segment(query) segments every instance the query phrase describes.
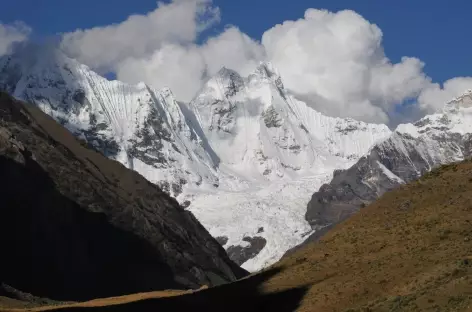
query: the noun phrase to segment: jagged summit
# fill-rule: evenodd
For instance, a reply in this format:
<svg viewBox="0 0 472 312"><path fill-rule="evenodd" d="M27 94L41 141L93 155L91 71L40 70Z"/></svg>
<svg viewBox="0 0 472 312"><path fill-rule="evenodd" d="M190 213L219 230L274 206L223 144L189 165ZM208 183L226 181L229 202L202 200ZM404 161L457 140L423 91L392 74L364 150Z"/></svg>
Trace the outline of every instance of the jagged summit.
<svg viewBox="0 0 472 312"><path fill-rule="evenodd" d="M257 74L262 77L265 78L276 80L281 78L280 74L277 68L270 62L260 62L255 71L254 74Z"/></svg>
<svg viewBox="0 0 472 312"><path fill-rule="evenodd" d="M466 91L461 95L455 98L446 104L446 109L449 105L449 107L460 107L467 108L472 106L472 89L469 89Z"/></svg>
<svg viewBox="0 0 472 312"><path fill-rule="evenodd" d="M402 124L397 127L396 132L409 134L414 137L426 136L430 136L434 135L438 137L442 136L446 133L457 133L459 134L472 133L472 90L469 90L461 95L446 103L443 108L436 113L426 116L413 124Z"/></svg>
<svg viewBox="0 0 472 312"><path fill-rule="evenodd" d="M227 66L222 66L222 67L217 73L214 77L226 78L233 77L240 77L239 73L236 71L232 69L225 67Z"/></svg>

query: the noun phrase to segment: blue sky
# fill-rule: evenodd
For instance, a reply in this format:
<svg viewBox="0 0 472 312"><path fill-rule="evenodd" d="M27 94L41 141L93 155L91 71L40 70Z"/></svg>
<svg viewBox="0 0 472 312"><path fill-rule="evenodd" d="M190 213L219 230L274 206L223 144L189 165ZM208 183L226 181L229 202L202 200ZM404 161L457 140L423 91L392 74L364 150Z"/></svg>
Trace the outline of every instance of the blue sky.
<svg viewBox="0 0 472 312"><path fill-rule="evenodd" d="M249 74L260 61L270 61L280 70L285 87L293 94L318 110L330 115L392 124L412 120L441 108L447 101L472 87L472 44L468 37L472 0L433 1L427 0L402 0L392 1L370 0L192 0L166 0L158 9L156 0L86 0L76 1L54 0L5 0L0 11L0 53L11 42L28 40L23 31L10 28L2 42L2 26L21 20L33 30L28 39L41 42L45 38L68 32L60 44L70 56L103 74L112 72L117 79L130 83L144 82L156 88L170 87L179 100L190 101L208 79L223 66L235 69L243 75ZM221 20L205 28L197 17L202 10L211 21ZM126 20L132 14L142 15L139 19ZM357 13L340 12L346 8ZM201 33L195 30L204 27ZM331 12L326 14L321 9Z"/></svg>
<svg viewBox="0 0 472 312"><path fill-rule="evenodd" d="M464 0L439 1L435 0L404 0L388 1L366 0L294 0L290 1L274 0L217 0L213 2L222 9L222 23L212 31L219 31L224 24L234 24L244 32L256 39L260 39L263 32L278 23L303 17L304 10L311 7L336 11L344 9L352 9L371 22L377 24L384 33L383 43L388 57L396 62L403 56L416 56L426 63L425 72L439 82L458 76L469 76L472 72L472 42L466 39L470 28L470 13L472 9L472 1ZM125 0L87 0L75 1L53 0L5 0L0 11L0 22L9 23L18 20L24 21L33 28L36 38L62 32L68 32L80 28L87 28L121 22L133 13L143 14L156 8L156 0L129 1Z"/></svg>

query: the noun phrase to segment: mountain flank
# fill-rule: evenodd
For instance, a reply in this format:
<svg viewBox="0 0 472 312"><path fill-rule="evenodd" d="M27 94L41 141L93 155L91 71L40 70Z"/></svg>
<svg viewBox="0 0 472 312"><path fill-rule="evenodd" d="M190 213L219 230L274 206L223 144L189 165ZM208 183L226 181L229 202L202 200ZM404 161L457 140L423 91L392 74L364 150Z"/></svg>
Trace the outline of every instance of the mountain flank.
<svg viewBox="0 0 472 312"><path fill-rule="evenodd" d="M0 242L3 258L0 268L0 283L36 296L65 301L74 301L154 290L198 288L203 285L216 285L236 280L248 274L229 259L223 249L190 212L184 210L175 200L137 173L126 168L121 164L84 147L71 133L34 106L17 101L5 93L0 93L0 190L1 205L0 212Z"/></svg>
<svg viewBox="0 0 472 312"><path fill-rule="evenodd" d="M140 311L173 311L169 302L184 307L192 303L209 311L217 311L216 307L222 308L221 298L227 298L228 311L237 306L241 311L342 311L346 312L377 311L470 311L472 303L472 161L464 161L436 169L417 180L386 193L378 200L345 221L337 225L317 242L296 251L269 269L237 282L192 293L181 294L171 299L159 299L163 293L111 299L118 305L112 307L105 302L102 307L95 303L83 303L78 311L135 311L138 306ZM288 296L292 305L284 310L275 308L254 310L250 303L245 310L238 305L241 300L230 301L228 296L239 298L257 284L259 299L267 295L274 295L271 300L298 290L298 294ZM76 309L51 307L60 311L77 311ZM297 297L300 303L291 302ZM142 298L148 295L154 299ZM95 306L86 309L87 304ZM260 302L256 300L247 303Z"/></svg>

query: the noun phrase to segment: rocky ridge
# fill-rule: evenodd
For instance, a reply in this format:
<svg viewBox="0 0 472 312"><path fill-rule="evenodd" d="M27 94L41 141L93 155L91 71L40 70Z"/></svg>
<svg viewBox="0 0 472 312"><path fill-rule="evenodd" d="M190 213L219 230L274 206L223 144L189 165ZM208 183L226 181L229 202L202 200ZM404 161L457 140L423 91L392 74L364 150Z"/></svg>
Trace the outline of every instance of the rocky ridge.
<svg viewBox="0 0 472 312"><path fill-rule="evenodd" d="M348 169L335 171L333 178L329 183L322 186L313 196L308 206L306 217L307 221L313 226L324 226L340 222L375 200L386 192L406 183L417 179L426 173L441 165L468 159L472 156L472 89L445 104L443 109L434 114L426 116L413 124L403 124L398 126L391 136L373 146L367 155L360 158L357 163Z"/></svg>

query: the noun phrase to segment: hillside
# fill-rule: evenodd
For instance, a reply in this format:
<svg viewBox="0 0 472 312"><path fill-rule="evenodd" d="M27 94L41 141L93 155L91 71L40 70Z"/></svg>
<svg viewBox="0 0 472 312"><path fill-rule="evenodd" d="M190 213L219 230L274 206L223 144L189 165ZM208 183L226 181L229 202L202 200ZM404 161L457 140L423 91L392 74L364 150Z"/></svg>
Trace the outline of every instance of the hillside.
<svg viewBox="0 0 472 312"><path fill-rule="evenodd" d="M330 231L317 243L311 244L282 260L277 266L291 268L265 284L268 289L314 283L303 301L301 311L469 311L472 306L472 229L471 225L472 175L472 162L466 162L444 166L417 180L385 194L378 200Z"/></svg>
<svg viewBox="0 0 472 312"><path fill-rule="evenodd" d="M378 200L327 233L319 242L311 244L287 257L267 271L255 276L230 284L164 300L156 299L125 303L129 298L113 299L124 304L112 307L114 311L143 311L173 311L164 309L172 302L179 307L188 307L190 303L204 311L238 311L273 311L470 311L472 303L472 161L464 162L441 167L419 179L385 194ZM241 310L241 298L257 287L259 294L246 302L260 304L256 310L249 304ZM284 302L288 305L263 309L284 296ZM109 311L111 307L94 307L92 311ZM299 308L297 300L302 299Z"/></svg>
<svg viewBox="0 0 472 312"><path fill-rule="evenodd" d="M230 260L223 249L190 212L184 210L175 200L137 173L85 147L68 131L34 106L14 100L4 93L0 93L0 242L2 258L0 269L0 282L19 290L55 300L80 300L154 290L198 288L203 285L216 285L235 280L247 274Z"/></svg>

